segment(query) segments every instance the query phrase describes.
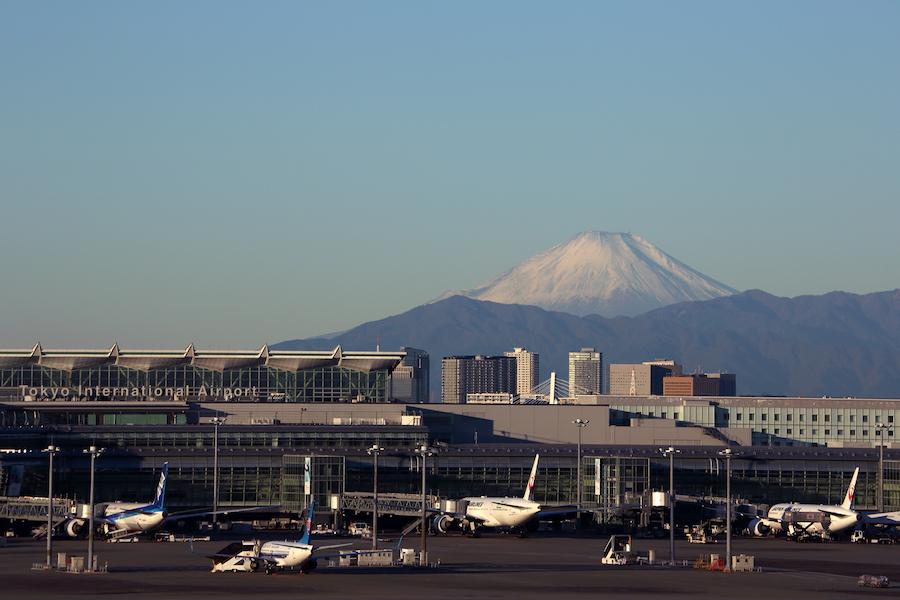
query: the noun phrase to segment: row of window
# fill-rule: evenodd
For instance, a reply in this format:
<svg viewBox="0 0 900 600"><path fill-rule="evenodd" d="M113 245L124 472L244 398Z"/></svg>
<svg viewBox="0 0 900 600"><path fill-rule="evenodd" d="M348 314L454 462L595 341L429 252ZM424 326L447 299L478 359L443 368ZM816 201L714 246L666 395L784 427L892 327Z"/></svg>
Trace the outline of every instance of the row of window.
<svg viewBox="0 0 900 600"><path fill-rule="evenodd" d="M843 436L845 431L842 429L836 429L836 436ZM833 433L831 429L826 428L824 431L824 436L829 436ZM793 435L793 429L788 427L785 431L785 435ZM863 429L860 434L866 438L869 434L869 430ZM857 430L853 429L849 429L849 436L856 436ZM774 428L773 433L775 435L780 435L782 431L778 428ZM811 435L815 436L818 435L818 429L814 428L811 431ZM799 432L801 436L806 435L806 430L800 427ZM894 430L888 430L888 437L894 437ZM768 428L762 428L761 432L765 434L769 433ZM875 430L875 435L880 437L881 431L879 430Z"/></svg>
<svg viewBox="0 0 900 600"><path fill-rule="evenodd" d="M785 420L789 422L793 421L793 414L787 412ZM862 423L869 423L869 415L861 415ZM742 421L743 413L737 412L735 418L736 421ZM778 422L780 419L780 413L773 413L773 421ZM811 422L818 422L818 414L811 414ZM831 414L824 414L824 422L831 422ZM887 423L892 424L894 421L894 415L888 415L887 419ZM767 413L763 413L759 416L761 421L767 421ZM849 417L849 422L854 424L856 415L851 414ZM836 417L836 422L841 423L843 415L839 414ZM747 420L754 421L754 413L749 413ZM799 416L799 422L804 422L805 416L802 412ZM876 415L874 422L879 424L881 420L880 415ZM725 420L729 420L729 413L725 413ZM665 417L665 412L663 412L663 417Z"/></svg>

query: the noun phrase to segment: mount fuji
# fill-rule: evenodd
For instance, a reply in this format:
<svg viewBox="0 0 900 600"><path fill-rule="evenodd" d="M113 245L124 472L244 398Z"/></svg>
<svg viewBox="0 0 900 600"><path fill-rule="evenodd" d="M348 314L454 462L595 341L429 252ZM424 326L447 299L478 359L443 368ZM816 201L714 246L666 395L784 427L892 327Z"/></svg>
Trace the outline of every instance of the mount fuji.
<svg viewBox="0 0 900 600"><path fill-rule="evenodd" d="M455 295L506 304L524 304L581 316L596 314L607 317L632 316L675 303L712 299L735 294L736 290L705 275L669 255L641 237L632 234L589 231L584 232L521 263L492 281L478 288L445 292L435 302Z"/></svg>

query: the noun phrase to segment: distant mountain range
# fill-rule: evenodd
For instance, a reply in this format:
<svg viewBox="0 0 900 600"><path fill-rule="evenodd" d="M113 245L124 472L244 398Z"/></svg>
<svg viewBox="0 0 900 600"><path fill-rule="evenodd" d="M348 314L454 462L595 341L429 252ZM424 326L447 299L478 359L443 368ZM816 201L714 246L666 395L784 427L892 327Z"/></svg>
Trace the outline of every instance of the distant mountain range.
<svg viewBox="0 0 900 600"><path fill-rule="evenodd" d="M321 349L340 345L353 350L372 349L378 339L383 349L411 346L427 350L431 354L433 399L439 400L441 357L452 354L493 354L521 346L540 353L542 379L554 370L567 379L567 351L591 345L604 353L604 362L632 362L664 357L677 359L688 370L737 372L739 394L821 396L900 397L900 290L862 295L835 292L819 296L783 298L755 290L724 297L670 305L635 317L605 318L594 314L582 317L532 306L496 303L454 296L377 321L366 323L330 338L285 341L272 347L284 349Z"/></svg>
<svg viewBox="0 0 900 600"><path fill-rule="evenodd" d="M643 238L631 234L587 231L527 260L483 286L474 289L445 292L438 301L456 295L501 303L531 305L581 316L593 314L610 317L639 315L653 309L680 302L709 299L734 294L735 290L705 275L670 256Z"/></svg>

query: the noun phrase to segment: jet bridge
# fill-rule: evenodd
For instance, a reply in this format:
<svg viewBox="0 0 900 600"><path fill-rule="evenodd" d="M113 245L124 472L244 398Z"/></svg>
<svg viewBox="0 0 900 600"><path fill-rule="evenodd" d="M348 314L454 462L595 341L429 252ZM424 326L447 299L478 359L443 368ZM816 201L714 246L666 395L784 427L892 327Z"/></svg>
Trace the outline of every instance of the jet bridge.
<svg viewBox="0 0 900 600"><path fill-rule="evenodd" d="M0 496L0 519L19 520L41 522L46 522L48 517L48 510L49 497L12 497ZM67 499L53 498L53 520L55 525L70 517L75 505L74 501Z"/></svg>
<svg viewBox="0 0 900 600"><path fill-rule="evenodd" d="M422 497L420 494L378 493L378 515L421 516ZM374 509L374 499L372 493L356 492L346 492L340 496L340 511L352 511L358 513L372 513ZM426 496L426 503L429 508L436 506L440 500L437 496Z"/></svg>

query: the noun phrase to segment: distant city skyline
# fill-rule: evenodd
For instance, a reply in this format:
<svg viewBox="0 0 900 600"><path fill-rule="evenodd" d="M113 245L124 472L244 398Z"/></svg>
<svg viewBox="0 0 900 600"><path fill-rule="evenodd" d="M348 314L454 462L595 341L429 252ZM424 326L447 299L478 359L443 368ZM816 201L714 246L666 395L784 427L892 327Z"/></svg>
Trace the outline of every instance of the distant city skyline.
<svg viewBox="0 0 900 600"><path fill-rule="evenodd" d="M5 228L0 238L0 347L105 347L116 341L133 347L246 346L337 331L409 309L451 289L469 289L586 229L639 234L684 263L738 290L757 288L785 297L839 290L861 293L900 288L896 223L900 221L900 75L898 71L900 6L892 2L632 2L387 4L190 2L146 5L90 2L5 2L0 20L0 68L4 74L4 102L0 104L0 194Z"/></svg>

